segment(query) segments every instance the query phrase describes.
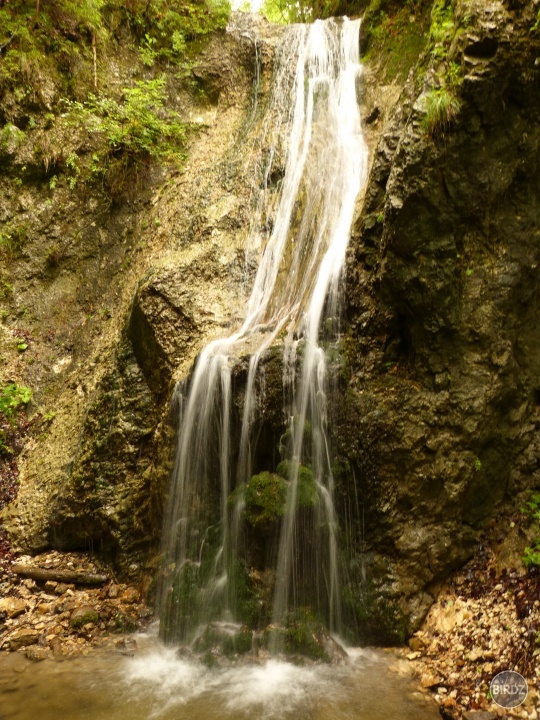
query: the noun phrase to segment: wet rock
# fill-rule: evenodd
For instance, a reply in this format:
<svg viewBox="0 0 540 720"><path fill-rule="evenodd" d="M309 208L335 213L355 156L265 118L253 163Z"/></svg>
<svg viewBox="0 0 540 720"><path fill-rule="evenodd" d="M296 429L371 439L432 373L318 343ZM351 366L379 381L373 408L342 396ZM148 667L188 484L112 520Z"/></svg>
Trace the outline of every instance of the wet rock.
<svg viewBox="0 0 540 720"><path fill-rule="evenodd" d="M63 647L62 642L59 637L55 636L57 637L52 638L49 644L52 651L54 657L57 658L62 657L63 653Z"/></svg>
<svg viewBox="0 0 540 720"><path fill-rule="evenodd" d="M18 598L13 598L8 598L0 599L0 612L4 612L8 618L15 618L23 614L26 610L27 604L25 600Z"/></svg>
<svg viewBox="0 0 540 720"><path fill-rule="evenodd" d="M11 651L37 643L40 637L40 633L34 629L28 628L23 628L14 632L8 639L8 644Z"/></svg>
<svg viewBox="0 0 540 720"><path fill-rule="evenodd" d="M212 623L207 626L199 637L194 641L192 651L205 657L209 653L218 661L224 658L229 658L235 655L240 655L251 652L252 646L252 639L253 633L249 628L230 623Z"/></svg>
<svg viewBox="0 0 540 720"><path fill-rule="evenodd" d="M91 626L95 625L99 620L99 613L91 606L86 605L75 609L71 615L69 623L72 628L79 629L88 624Z"/></svg>
<svg viewBox="0 0 540 720"><path fill-rule="evenodd" d="M129 588L123 592L121 596L121 600L126 603L130 604L138 602L140 598L140 594L138 590L134 588Z"/></svg>
<svg viewBox="0 0 540 720"><path fill-rule="evenodd" d="M431 688L439 685L443 682L443 678L439 676L426 673L421 676L420 680L422 687L427 688Z"/></svg>
<svg viewBox="0 0 540 720"><path fill-rule="evenodd" d="M45 647L41 647L34 645L32 645L25 650L25 656L30 660L34 662L38 662L42 661L46 659L50 656L50 652L49 648Z"/></svg>

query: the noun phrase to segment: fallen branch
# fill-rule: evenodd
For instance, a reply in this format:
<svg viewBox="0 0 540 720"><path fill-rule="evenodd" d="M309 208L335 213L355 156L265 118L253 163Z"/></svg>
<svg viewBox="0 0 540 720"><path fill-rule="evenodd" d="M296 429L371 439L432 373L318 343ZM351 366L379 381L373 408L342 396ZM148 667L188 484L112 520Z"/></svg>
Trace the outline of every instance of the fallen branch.
<svg viewBox="0 0 540 720"><path fill-rule="evenodd" d="M11 569L17 575L30 578L39 582L45 582L49 581L80 585L104 585L109 579L108 575L72 570L68 570L46 569L34 566L18 564L14 564Z"/></svg>

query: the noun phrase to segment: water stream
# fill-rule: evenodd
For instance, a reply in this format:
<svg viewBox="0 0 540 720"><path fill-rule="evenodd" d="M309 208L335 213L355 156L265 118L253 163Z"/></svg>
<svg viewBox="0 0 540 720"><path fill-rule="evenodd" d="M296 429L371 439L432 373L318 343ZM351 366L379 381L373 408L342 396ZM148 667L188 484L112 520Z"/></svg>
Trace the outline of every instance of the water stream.
<svg viewBox="0 0 540 720"><path fill-rule="evenodd" d="M320 666L304 668L275 660L259 665L232 667L218 671L177 658L172 648L164 648L151 637L137 636L139 649L134 657L109 654L58 661L48 660L37 665L18 655L0 656L0 719L5 720L142 720L316 720L434 720L440 717L434 704L426 702L411 685L410 681L388 668L396 660L381 651L355 651L346 667Z"/></svg>
<svg viewBox="0 0 540 720"><path fill-rule="evenodd" d="M190 378L176 390L180 416L176 457L164 533L165 580L161 591L162 636L171 641L192 641L200 627L216 619L246 621L252 626L282 623L289 610L307 607L333 631L340 630L339 573L334 485L327 427L328 371L324 345L338 338L340 282L356 199L366 179L367 151L362 134L357 93L360 21L344 19L288 27L277 59L273 94L262 135L268 139L268 161L262 174L262 191L248 247L262 242L263 247L242 324L231 336L211 342L201 353ZM279 465L257 468L256 422L263 382L260 363L276 346L283 355L283 419L288 429ZM246 545L257 544L256 530L264 547L264 558L252 570L269 579L264 592L269 608L256 618L245 609L250 599L256 601L250 582ZM235 422L238 367L247 363L240 418ZM278 189L271 187L273 176L279 177Z"/></svg>

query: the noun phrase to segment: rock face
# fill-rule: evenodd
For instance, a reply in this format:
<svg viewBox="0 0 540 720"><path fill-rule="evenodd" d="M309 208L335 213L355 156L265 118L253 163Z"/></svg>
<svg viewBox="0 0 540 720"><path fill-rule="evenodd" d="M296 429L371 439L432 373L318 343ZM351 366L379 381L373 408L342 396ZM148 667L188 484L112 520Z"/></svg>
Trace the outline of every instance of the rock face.
<svg viewBox="0 0 540 720"><path fill-rule="evenodd" d="M41 366L27 381L52 411L50 420L20 464L20 490L17 503L7 510L4 521L15 547L35 552L48 547L98 549L116 563L124 575L138 576L159 543L163 502L174 445L168 405L174 382L187 373L199 349L230 320L230 311L242 293L247 199L251 192L252 173L244 174L253 159L245 149L246 126L254 126L252 101L264 99L276 32L260 21L261 42L257 52L263 74L252 98L256 51L250 33L254 30L245 19L244 25L229 33L217 33L204 43L193 69L195 82L204 87L196 101L180 86L176 100L198 129L192 136L187 163L181 175L174 169L155 171L138 190L140 199L122 204L108 226L94 230L113 244L113 249L88 247L88 253L103 255L102 262L90 264L72 260L75 277L71 276L62 259L53 271L76 286L89 287L101 301L85 331L68 339L71 352L59 359L36 350ZM47 315L49 284L38 284L28 302ZM47 232L32 218L40 234ZM29 265L37 261L29 254Z"/></svg>
<svg viewBox="0 0 540 720"><path fill-rule="evenodd" d="M537 13L533 2L455 2L454 17L458 29L449 48L447 62L455 63L464 75L460 90L462 105L456 121L441 137L429 138L422 126L421 96L437 84L437 60L432 60L421 88L410 78L392 119L379 141L364 205L350 248L347 283L351 382L347 395L348 411L341 413L335 439L355 468L356 488L366 521L360 532L366 572L381 592L399 601L410 629L417 628L442 578L470 555L478 530L497 505L510 501L517 490L538 485L538 405L540 330L537 322L540 200L539 143L540 78L538 32L531 32Z"/></svg>
<svg viewBox="0 0 540 720"><path fill-rule="evenodd" d="M423 56L389 115L369 107L372 168L350 245L347 269L346 324L336 367L339 381L330 407L338 509L342 524L344 613L357 638L391 643L417 629L443 579L470 556L483 522L518 489L538 484L540 361L540 334L537 317L540 246L540 67L535 3L531 0L454 2L455 32L444 56ZM126 285L116 311L115 329L94 355L86 344L90 359L63 397L46 441L39 441L22 466L20 498L6 522L12 538L24 548L93 546L114 559L123 575L139 576L156 552L174 440L168 404L174 382L186 377L197 354L209 340L225 332L245 294L245 243L248 227L254 150L248 139L257 117L251 98L255 51L250 28L239 28L238 38L215 39L195 69L195 78L208 89L209 104L199 111L206 130L193 143L184 174L170 177L146 205L145 238L159 236L148 257L138 259L136 278ZM263 472L286 428L282 410L282 374L278 349L263 361L266 385L260 408L261 457L254 461L254 472ZM425 98L438 85L451 64L459 68L461 107L455 121L436 134L425 131ZM265 72L269 68L275 38L269 32L256 47ZM235 405L241 418L243 368L235 381ZM264 72L255 96L263 102L269 74Z"/></svg>

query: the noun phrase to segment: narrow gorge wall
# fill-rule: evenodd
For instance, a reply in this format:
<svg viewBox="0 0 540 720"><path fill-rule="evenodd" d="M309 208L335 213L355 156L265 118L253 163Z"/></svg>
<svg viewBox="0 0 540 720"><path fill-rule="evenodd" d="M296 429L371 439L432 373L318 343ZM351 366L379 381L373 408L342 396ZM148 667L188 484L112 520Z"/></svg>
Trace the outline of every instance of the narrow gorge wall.
<svg viewBox="0 0 540 720"><path fill-rule="evenodd" d="M410 76L377 148L365 202L350 247L347 282L350 382L345 395L349 410L340 416L336 435L346 456L354 459L356 483L365 525L357 530L358 545L363 547L367 573L383 596L396 599L409 618L410 627L417 627L442 579L470 556L484 522L502 507L511 508L514 496L525 487L537 487L540 480L538 465L539 380L538 267L540 248L540 169L539 165L540 47L534 2L454 2L455 27L446 57L430 59L424 76ZM441 81L451 62L464 74L460 89L461 109L454 121L430 138L425 128L425 98Z"/></svg>

